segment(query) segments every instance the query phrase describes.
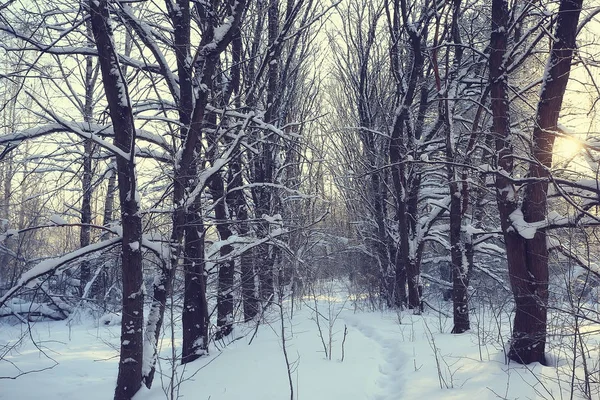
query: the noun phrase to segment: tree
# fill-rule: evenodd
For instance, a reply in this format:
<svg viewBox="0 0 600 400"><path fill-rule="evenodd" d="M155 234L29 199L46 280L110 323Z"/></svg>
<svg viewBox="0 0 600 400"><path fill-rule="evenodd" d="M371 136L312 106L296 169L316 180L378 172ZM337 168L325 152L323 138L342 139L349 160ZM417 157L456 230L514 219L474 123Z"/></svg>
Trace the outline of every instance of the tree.
<svg viewBox="0 0 600 400"><path fill-rule="evenodd" d="M510 112L508 97L508 80L506 58L509 27L509 13L507 1L494 0L492 4L492 26L490 62L490 77L493 120L492 131L495 135L499 170L505 172L496 175L496 186L501 224L506 247L510 280L515 300L516 309L509 354L512 360L526 364L533 362L546 363L545 355L549 273L548 268L548 250L545 230L536 230L533 235L516 226L524 221L524 225L542 221L547 218L549 171L551 167L555 134L571 67L579 17L582 6L582 0L561 0L554 35L556 39L553 43L543 79L541 92L537 108L528 172L528 182L521 205L510 174L515 170L514 162L515 154L511 139Z"/></svg>
<svg viewBox="0 0 600 400"><path fill-rule="evenodd" d="M350 167L357 174L366 176L367 185L352 185L351 181L343 184L360 194L363 211L369 217L355 215L365 222L356 227L360 235L364 237L366 254L376 262L377 267L373 272L379 279L380 293L389 306L393 305L396 300L406 298L405 294L394 295L394 262L396 255L396 245L392 233L388 184L389 171L386 167L388 160L387 148L389 141L385 133L390 122L388 116L391 112L391 107L385 104L393 102L389 88L391 83L388 58L384 43L378 43L376 39L385 33L381 25L384 14L384 3L357 1L347 3L347 8L340 11L340 16L344 22L341 31L330 36L330 45L334 51L335 73L336 84L340 86L341 98L336 98L334 104L340 123L352 126L343 126L339 141L349 146L348 153L358 151L359 155L346 155L347 160L354 164ZM358 142L350 142L348 138L355 130L358 136ZM351 111L350 115L346 115L348 105Z"/></svg>
<svg viewBox="0 0 600 400"><path fill-rule="evenodd" d="M121 255L123 290L123 300L119 370L115 392L115 400L131 399L141 386L142 380L143 350L143 300L144 296L142 270L142 223L139 211L139 194L137 190L135 163L135 155L136 133L127 84L121 69L114 43L110 20L108 0L90 1L89 6L93 36L98 52L104 90L115 134L114 141L117 148L122 152L117 158L117 172L123 236Z"/></svg>

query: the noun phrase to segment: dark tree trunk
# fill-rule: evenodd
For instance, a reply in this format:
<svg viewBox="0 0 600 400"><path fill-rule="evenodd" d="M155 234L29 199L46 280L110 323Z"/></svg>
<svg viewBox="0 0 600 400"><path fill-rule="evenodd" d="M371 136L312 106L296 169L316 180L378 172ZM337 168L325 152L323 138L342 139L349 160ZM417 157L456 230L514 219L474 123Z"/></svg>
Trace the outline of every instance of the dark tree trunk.
<svg viewBox="0 0 600 400"><path fill-rule="evenodd" d="M492 0L492 29L490 45L491 49L490 56L490 75L491 105L493 117L492 132L495 137L498 163L498 167L510 174L514 170L513 149L511 143L509 103L507 90L508 84L504 60L507 49L507 33L509 16L507 0ZM507 259L511 283L517 278L513 273L525 267L526 248L524 239L512 228L509 216L518 206L515 189L510 180L502 175L496 175L496 181L497 199L502 228L507 252ZM539 361L544 361L543 348L541 354L536 355L536 359L524 360L524 362ZM520 305L522 311L531 311L523 309L523 305ZM520 302L520 298L515 297L517 302Z"/></svg>
<svg viewBox="0 0 600 400"><path fill-rule="evenodd" d="M175 188L185 201L176 204L178 208L173 230L175 234L176 245L180 244L181 227L180 223L184 221L185 226L184 230L185 244L183 249L184 257L185 289L184 293L182 363L191 362L208 351L208 326L209 320L206 296L206 285L204 251L204 225L202 217L201 196L204 186L197 187L192 184L202 185L206 182L198 182L197 175L200 155L203 150L201 142L210 90L213 86L213 77L220 55L231 42L240 23L246 1L230 1L230 29L215 39L215 21L207 16L217 11L211 10L202 20L205 30L201 40L196 66L202 70L196 73L201 77L200 87L189 121L182 120L184 127L190 127L183 135L183 148L180 162L175 174ZM191 79L191 67L182 55L181 62L186 65L186 79ZM189 16L189 3L181 0L180 12L184 2ZM185 197L190 190L196 194L195 198ZM186 110L183 117L187 119L189 115ZM185 85L192 94L193 88ZM187 37L187 46L189 46L189 35ZM185 22L189 27L189 18Z"/></svg>
<svg viewBox="0 0 600 400"><path fill-rule="evenodd" d="M235 196L242 196L239 206L236 200L231 201L229 194L225 192L225 184L223 175L219 172L211 183L213 197L217 202L215 206L215 215L217 219L217 228L221 240L228 240L233 233L232 229L235 225L234 219L239 217L248 218L239 208L244 209L243 191L238 190ZM227 336L231 333L233 326L233 319L234 301L233 297L235 266L235 259L231 258L223 261L219 267L219 284L217 302L217 337ZM223 98L223 106L226 106L234 92L239 95L241 78L241 71L240 67L242 56L242 36L238 26L233 37L231 43L232 64L231 69L231 81L228 86L229 90ZM233 246L228 244L219 249L222 258L229 256L233 250ZM228 180L228 189L234 189L230 186L241 187L241 174L239 180ZM238 165L239 173L239 154L229 163ZM241 109L240 96L236 100L236 106ZM244 286L242 283L242 301L244 301ZM242 257L240 264L248 261ZM216 151L216 140L213 145ZM231 139L226 142L231 145ZM230 220L227 225L225 219ZM243 319L247 317L246 312ZM251 314L250 318L255 317ZM248 267L244 266L242 270Z"/></svg>
<svg viewBox="0 0 600 400"><path fill-rule="evenodd" d="M247 236L250 231L248 220L249 216L244 192L242 188L244 183L242 168L243 163L241 154L237 154L231 161L229 165L227 180L227 191L225 200L229 209L229 219L235 219L235 228L240 236ZM258 299L255 281L256 271L254 270L253 251L245 251L238 259L241 279L242 299L242 305L245 323L252 320L258 312ZM239 93L241 78L240 62L242 55L242 38L238 27L232 41L232 55L233 63L231 71L231 90ZM247 69L251 78L245 83L254 85L254 65L259 43L260 34L255 34ZM262 31L263 18L258 18L254 33ZM257 6L260 14L264 3L258 0ZM241 108L239 95L236 100L236 107ZM249 102L253 101L250 97Z"/></svg>
<svg viewBox="0 0 600 400"><path fill-rule="evenodd" d="M498 175L496 182L499 197L498 203L507 252L510 279L516 306L515 318L508 356L512 360L526 364L533 362L546 363L545 355L548 289L548 254L545 231L537 231L533 238L522 237L511 224L510 216L519 206L507 178ZM535 162L530 163L529 178L542 178L526 187L522 208L525 222L543 221L547 213L547 195L549 171L552 165L552 156L554 137L569 75L582 0L562 0L560 5L555 32L556 40L553 45L543 81L533 138L533 158ZM512 149L508 143L510 137L507 83L503 62L506 53L508 14L506 1L494 0L492 6L492 27L490 69L493 119L493 132L497 135L496 146L499 152L499 166L509 173L513 172Z"/></svg>
<svg viewBox="0 0 600 400"><path fill-rule="evenodd" d="M453 283L453 325L452 333L459 334L470 329L468 298L468 264L464 259L466 258L461 233L463 213L463 199L467 201L468 189L466 181L460 182L457 168L454 164L457 160L458 152L456 146L458 139L454 137L457 133L451 128L454 121L453 110L454 104L450 104L447 94L452 91L456 92L459 84L458 75L461 65L463 52L460 33L459 23L461 8L461 0L453 0L453 13L451 27L452 44L456 45L451 69L447 72L444 87L444 92L440 94L440 110L442 114L440 119L444 121L446 137L447 176L449 188L450 204L449 216L450 228L449 233ZM437 74L437 60L434 60Z"/></svg>
<svg viewBox="0 0 600 400"><path fill-rule="evenodd" d="M184 259L183 266L185 276L184 301L182 316L183 333L182 340L182 363L191 362L208 352L208 309L206 297L206 291L204 241L204 225L202 217L201 196L201 190L197 195L191 204L182 204L182 210L184 221L183 228L184 238L183 255ZM194 110L193 120L198 124L195 129L190 129L187 145L193 141L196 148L196 154L200 154L201 150L200 134L199 127L203 122L208 93L204 92L196 102L196 107L202 107L201 115L196 114L198 109ZM186 186L191 188L190 181L196 181L198 160L194 153L189 153L189 162L185 163L186 168L180 177ZM212 76L212 70L207 73ZM196 139L192 140L193 135Z"/></svg>
<svg viewBox="0 0 600 400"><path fill-rule="evenodd" d="M230 334L233 327L233 317L234 303L233 299L234 271L234 260L228 257L233 250L233 246L229 244L225 244L220 247L219 252L218 273L217 312L217 331L215 335L215 339L220 339ZM215 216L215 223L220 241L227 241L232 235L231 228L231 224L228 220L227 205L225 195L225 188L221 171L216 171L208 181L208 185L213 202L213 208ZM207 116L207 122L210 127L214 129L214 133L207 135L208 148L207 153L207 157L214 168L217 161L219 146L217 134L216 114L212 113ZM230 139L226 142L230 146L236 146ZM225 101L228 99L223 99L222 107L225 107Z"/></svg>
<svg viewBox="0 0 600 400"><path fill-rule="evenodd" d="M249 234L248 217L248 213L244 193L241 189L243 182L241 167L240 157L238 156L231 161L228 173L228 187L227 202L229 206L230 213L235 216L237 232L242 236ZM244 321L249 321L253 319L258 312L258 300L255 282L255 274L252 257L252 252L247 251L240 256L239 261L241 278L242 298L244 317Z"/></svg>
<svg viewBox="0 0 600 400"><path fill-rule="evenodd" d="M234 274L234 259L226 259L233 249L231 245L227 244L220 247L220 257L224 260L218 263L218 283L217 306L217 326L218 330L216 337L221 338L230 334L233 326L233 313L234 305L233 296ZM221 173L216 173L211 179L209 183L212 196L215 202L214 209L216 220L216 227L221 241L226 241L231 237L232 233L229 226L226 206L223 179Z"/></svg>
<svg viewBox="0 0 600 400"><path fill-rule="evenodd" d="M450 210L450 238L452 267L453 285L453 318L454 326L451 333L460 334L470 329L468 301L468 269L463 260L463 251L461 237L462 214L461 211L461 199L458 184L455 179L450 185L450 195L451 199ZM447 167L453 172L455 167Z"/></svg>
<svg viewBox="0 0 600 400"><path fill-rule="evenodd" d="M151 346L151 351L147 351L147 354L152 354L152 360L146 360L143 379L145 386L151 388L153 381L157 356L157 348L166 308L166 303L171 291L173 278L179 264L180 255L184 252L183 245L186 222L186 209L184 203L187 189L194 177L189 170L191 161L188 150L178 165L174 165L174 183L173 198L174 210L172 219L171 248L170 260L168 265L163 265L153 285L152 303L145 334L146 346ZM189 2L185 0L177 0L178 11L170 14L174 27L174 45L179 83L179 95L178 112L181 125L180 132L184 148L188 146L195 146L195 141L189 139L190 127L194 105L193 96L191 66L188 61L191 56L190 43L190 13ZM188 287L187 277L184 287Z"/></svg>
<svg viewBox="0 0 600 400"><path fill-rule="evenodd" d="M208 352L208 306L206 298L206 285L204 251L204 228L199 197L189 209L186 215L184 258L185 289L182 316L183 335L182 340L182 363L192 362Z"/></svg>
<svg viewBox="0 0 600 400"><path fill-rule="evenodd" d="M549 172L551 168L555 134L571 67L571 63L575 47L578 22L583 0L561 0L555 31L556 40L553 44L542 86L533 135L533 158L535 162L530 163L528 177L533 178L542 178L526 187L522 207L524 218L527 223L542 221L547 217L547 197ZM525 240L526 265L513 266L510 272L512 285L517 307L513 327L513 332L509 357L516 361L526 363L535 361L544 362L546 334L548 292L548 254L546 232L540 229L532 239Z"/></svg>
<svg viewBox="0 0 600 400"><path fill-rule="evenodd" d="M407 273L408 293L408 307L416 312L420 311L422 306L421 301L420 274L420 266L414 258L410 257L406 266Z"/></svg>
<svg viewBox="0 0 600 400"><path fill-rule="evenodd" d="M85 247L89 245L91 241L91 229L90 225L92 221L91 199L92 195L92 154L91 154L93 147L91 140L85 140L84 145L83 174L82 179L82 194L81 215L80 242L80 247ZM90 263L88 260L84 260L81 264L80 271L80 295L84 295L86 285L90 282L91 276Z"/></svg>
<svg viewBox="0 0 600 400"><path fill-rule="evenodd" d="M104 89L115 134L114 144L128 157L117 155L117 172L123 236L121 260L122 266L123 297L120 360L114 400L130 400L142 385L143 342L142 336L143 324L143 286L141 245L142 229L136 183L134 150L135 146L135 128L127 88L127 84L122 74L113 44L112 31L109 24L110 17L107 0L89 1L92 28L101 67Z"/></svg>
<svg viewBox="0 0 600 400"><path fill-rule="evenodd" d="M91 240L91 229L90 225L92 221L91 199L93 191L92 186L92 154L94 146L91 139L84 140L84 148L82 186L81 220L80 237L80 247L85 247L89 245ZM94 82L93 61L92 56L87 56L85 69L85 100L83 112L84 121L88 123L93 122L93 98ZM84 260L81 265L80 280L80 294L83 296L86 286L91 278L90 261ZM88 21L86 27L89 34L91 34L91 27Z"/></svg>
<svg viewBox="0 0 600 400"><path fill-rule="evenodd" d="M417 234L418 202L421 178L417 168L407 168L405 162L415 150L415 139L419 139L427 106L427 91L421 91L420 103L416 122L412 125L410 110L414 103L418 93L418 87L422 82L424 63L422 44L427 35L427 29L407 29L410 57L410 64L406 66L407 71L402 71L402 63L399 57L398 43L403 26L414 26L414 22L409 20L410 16L407 3L403 0L394 0L393 13L390 27L394 38L394 43L391 54L392 71L396 79L397 94L400 98L396 111L392 128L389 151L392 168L392 181L395 194L399 239L395 267L396 280L395 285L396 303L403 301L405 291L404 284L408 285L408 307L418 313L421 309L420 259L421 244L415 242ZM411 240L414 247L411 251Z"/></svg>
<svg viewBox="0 0 600 400"><path fill-rule="evenodd" d="M408 300L407 291L407 270L405 265L403 261L402 252L402 248L396 251L395 261L394 300L394 304L398 307L402 307L406 305Z"/></svg>
<svg viewBox="0 0 600 400"><path fill-rule="evenodd" d="M273 210L273 190L266 185L273 183L275 166L274 161L275 148L274 137L268 133L261 140L261 151L255 158L253 167L254 171L253 182L259 185L253 187L252 193L255 209L255 218L260 221L264 215L269 216ZM265 122L276 123L279 101L277 94L279 86L279 65L278 60L281 50L282 43L276 42L279 37L279 0L269 0L267 11L267 37L270 50L267 56L268 63ZM259 281L259 297L261 301L268 301L274 296L274 276L275 250L271 244L264 244L253 249L253 254ZM268 236L270 228L269 222L262 220L257 225L258 238L263 239ZM260 26L257 22L257 31Z"/></svg>
<svg viewBox="0 0 600 400"><path fill-rule="evenodd" d="M107 192L105 198L103 218L103 226L107 226L113 221L114 205L114 200L116 189L116 172L114 169L116 165L112 164L110 166L109 177L107 185Z"/></svg>

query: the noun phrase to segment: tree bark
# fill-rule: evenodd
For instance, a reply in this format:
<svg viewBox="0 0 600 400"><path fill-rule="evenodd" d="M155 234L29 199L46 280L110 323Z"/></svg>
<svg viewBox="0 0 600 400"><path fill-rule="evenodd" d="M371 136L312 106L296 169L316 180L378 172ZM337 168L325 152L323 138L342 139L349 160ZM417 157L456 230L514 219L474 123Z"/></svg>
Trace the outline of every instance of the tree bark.
<svg viewBox="0 0 600 400"><path fill-rule="evenodd" d="M182 316L183 333L182 342L182 364L193 361L207 353L208 349L208 306L206 298L206 288L204 244L204 227L199 196L189 208L186 214L184 255L184 267L185 281L184 300Z"/></svg>
<svg viewBox="0 0 600 400"><path fill-rule="evenodd" d="M143 286L141 245L142 227L139 209L135 170L135 128L128 94L127 85L122 73L114 46L112 30L109 23L110 18L108 0L94 0L89 2L91 20L94 39L97 47L102 74L104 88L115 133L115 145L129 157L117 156L117 171L123 236L121 257L122 267L123 295L120 360L114 400L130 400L141 386L142 374L143 342L142 338L143 322Z"/></svg>
<svg viewBox="0 0 600 400"><path fill-rule="evenodd" d="M452 333L459 334L470 329L468 298L468 265L461 235L463 214L463 195L466 201L467 191L460 188L459 184L464 187L467 182L460 182L457 168L454 164L457 160L458 151L456 147L458 133L454 132L454 125L453 104L451 105L449 100L458 92L458 73L461 67L463 50L461 46L459 23L461 7L461 0L453 0L453 13L451 27L451 33L452 41L455 46L452 68L446 73L444 92L440 94L440 110L445 127L446 140L447 175L449 188L450 204L449 216L450 228L449 234L453 284L453 325ZM447 64L449 57L449 49L446 50ZM436 67L436 73L440 73L437 69L437 60L433 60Z"/></svg>
<svg viewBox="0 0 600 400"><path fill-rule="evenodd" d="M421 180L418 170L409 171L404 163L414 148L414 140L418 138L426 108L427 94L422 92L416 124L417 130L410 129L411 117L410 109L414 102L423 73L425 59L422 50L422 40L428 34L426 29L419 31L409 19L409 10L405 0L394 0L393 14L390 26L395 44L391 50L392 71L397 81L397 95L400 99L397 106L393 123L389 150L390 162L392 166L392 181L395 193L399 238L395 267L396 279L395 283L396 303L404 302L404 283L408 286L408 307L419 314L421 307L420 258L419 249L423 246L415 242L417 234L418 206L419 188ZM407 31L410 48L410 62L407 73L403 73L396 41L400 39L401 24L412 27ZM402 75L406 75L406 88L402 80Z"/></svg>
<svg viewBox="0 0 600 400"><path fill-rule="evenodd" d="M462 218L460 193L456 179L454 167L448 167L452 172L452 176L453 180L450 184L450 238L452 267L453 285L453 318L454 326L451 333L460 334L470 329L468 298L468 267L466 263L466 257L463 257L465 251L462 245L461 236Z"/></svg>
<svg viewBox="0 0 600 400"><path fill-rule="evenodd" d="M511 214L517 210L518 202L515 189L506 177L498 174L496 181L498 204L506 246L510 279L516 307L512 336L508 355L511 360L525 364L535 362L546 363L545 354L548 292L548 254L545 231L538 230L532 239L520 235L511 222ZM560 4L555 33L556 41L554 42L543 79L541 95L538 105L533 136L532 154L534 161L530 163L528 177L539 179L526 187L522 207L525 223L543 221L547 214L547 195L549 172L552 165L552 156L555 133L569 76L582 0L563 0ZM496 136L496 146L498 153L498 166L509 174L513 172L513 152L510 142L510 131L506 68L504 61L506 52L508 17L508 6L505 0L494 0L492 4L492 27L490 69L493 121L492 130Z"/></svg>
<svg viewBox="0 0 600 400"><path fill-rule="evenodd" d="M218 274L217 317L217 339L221 338L230 334L233 327L233 313L234 305L233 296L234 274L234 259L226 259L233 250L233 246L229 244L221 245L220 252L220 257L225 259L219 263ZM226 241L231 237L232 233L228 224L223 179L221 173L216 173L212 178L209 184L214 202L214 209L216 220L216 227L221 241Z"/></svg>
<svg viewBox="0 0 600 400"><path fill-rule="evenodd" d="M279 68L278 57L280 53L282 44L276 42L279 37L279 0L269 0L267 15L267 35L270 52L267 56L270 61L268 65L266 102L265 123L275 123L279 109L279 100L277 94L279 83ZM268 301L274 296L274 276L275 250L272 245L264 244L255 249L254 254L259 280L259 296L262 301ZM263 138L261 154L257 156L255 164L255 183L272 183L274 176L274 150L275 145L269 136ZM270 215L273 207L273 190L265 185L254 186L253 195L257 219L261 220L264 215ZM267 238L271 225L266 221L259 221L257 228L259 238Z"/></svg>
<svg viewBox="0 0 600 400"><path fill-rule="evenodd" d="M93 192L92 183L92 153L94 148L92 140L86 139L84 142L84 148L82 186L81 218L80 239L80 247L85 247L89 245L91 240L91 229L90 225L92 221L91 201ZM84 121L88 123L93 122L93 101L94 81L93 60L92 56L87 56L85 68L85 100L83 112ZM80 295L84 294L86 286L90 280L91 276L90 263L85 259L80 266ZM91 35L91 27L89 21L86 24L86 29Z"/></svg>
<svg viewBox="0 0 600 400"><path fill-rule="evenodd" d="M530 162L528 177L540 179L526 187L523 200L522 209L525 223L543 221L547 215L547 199L548 185L553 153L554 141L563 100L569 78L573 54L576 44L577 27L583 0L561 0L555 31L556 40L553 44L543 81L533 134L533 146L532 150L534 162ZM517 362L528 363L538 361L545 364L545 351L548 297L548 254L546 234L545 230L538 230L531 240L520 239L525 242L525 263L521 265L509 265L511 281L516 303L516 310L509 357Z"/></svg>
<svg viewBox="0 0 600 400"><path fill-rule="evenodd" d="M202 133L210 91L213 85L212 79L220 56L232 40L240 23L246 2L242 0L229 2L231 12L229 29L215 38L216 22L208 16L202 21L205 27L195 62L200 83L191 115L185 113L182 125L190 128L182 133L183 141L181 158L179 164L175 169L176 213L173 230L175 246L181 243L182 227L185 240L183 249L185 278L184 305L182 317L183 329L182 364L195 360L208 351L208 305L206 299L206 285L204 251L204 225L202 217L201 200L202 187L194 187L194 185L206 185L197 179L199 156L202 152ZM178 57L178 64L184 65L186 73L185 79L191 81L191 64L182 52ZM178 14L185 6L186 23L189 27L189 3L184 0L180 0ZM193 192L197 193L195 199L188 196ZM193 87L186 85L189 91L193 94ZM187 44L189 42L189 31L186 31ZM211 15L217 10L208 10ZM177 203L178 198L186 200ZM182 102L184 96L182 91Z"/></svg>
<svg viewBox="0 0 600 400"><path fill-rule="evenodd" d="M228 172L228 186L227 201L231 216L235 216L236 226L239 235L243 236L249 234L248 213L244 193L241 189L243 181L240 157L239 155L231 161ZM252 256L253 252L247 251L242 254L239 259L242 293L242 304L245 322L252 320L257 314L259 309L257 293L255 282L255 274Z"/></svg>

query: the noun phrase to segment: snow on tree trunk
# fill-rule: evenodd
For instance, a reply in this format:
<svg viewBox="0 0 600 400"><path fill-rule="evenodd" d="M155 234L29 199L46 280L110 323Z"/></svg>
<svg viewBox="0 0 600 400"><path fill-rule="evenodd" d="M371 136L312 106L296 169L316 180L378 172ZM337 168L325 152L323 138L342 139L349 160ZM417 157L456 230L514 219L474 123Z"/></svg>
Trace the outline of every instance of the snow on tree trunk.
<svg viewBox="0 0 600 400"><path fill-rule="evenodd" d="M157 350L158 342L160 338L160 333L163 323L167 300L171 291L173 276L175 269L172 265L163 265L160 272L155 277L152 288L152 302L146 325L146 329L144 335L144 362L142 370L143 381L147 388L151 388L155 372L156 364L158 355Z"/></svg>
<svg viewBox="0 0 600 400"><path fill-rule="evenodd" d="M468 271L464 251L461 240L462 213L461 212L461 199L458 184L455 179L450 186L450 239L453 282L453 318L454 326L451 333L462 333L470 329L468 299ZM451 166L450 169L455 170Z"/></svg>
<svg viewBox="0 0 600 400"><path fill-rule="evenodd" d="M456 102L454 98L458 88L458 75L461 64L463 52L460 33L459 23L461 8L461 0L455 0L453 4L453 13L451 27L452 44L456 45L452 67L446 73L443 88L440 84L440 119L444 121L446 146L447 173L450 201L449 217L450 227L449 233L453 283L453 325L452 333L459 334L470 329L468 297L468 267L463 243L461 237L461 233L463 222L463 200L466 200L467 191L461 190L459 176L455 163L458 159L459 151L457 147L459 133L455 131L454 124L455 120L454 109ZM439 72L437 59L433 59L436 76ZM463 181L463 186L467 183Z"/></svg>
<svg viewBox="0 0 600 400"><path fill-rule="evenodd" d="M228 255L233 251L233 246L229 244L223 244L219 250L219 256L223 261L218 262L218 282L217 305L217 330L216 338L219 339L230 334L233 326L233 313L234 305L233 296L234 274L234 259L227 259ZM208 184L214 204L213 206L216 222L216 228L218 232L220 241L226 242L232 235L230 225L227 220L227 206L225 196L225 191L223 178L221 172L217 172L209 179ZM216 162L218 143L217 138L210 134L208 138L210 150L208 156L214 168ZM214 113L209 116L210 124L216 124L216 119ZM227 143L232 147L233 143Z"/></svg>
<svg viewBox="0 0 600 400"><path fill-rule="evenodd" d="M495 178L499 198L498 203L507 252L510 279L516 305L512 336L508 355L511 360L526 364L533 362L546 363L545 354L548 292L548 253L545 230L537 230L533 236L524 237L512 225L511 215L518 210L518 201L515 189L507 177L499 175ZM526 223L543 221L547 215L547 195L549 171L552 165L554 137L569 76L582 0L562 0L560 5L555 32L555 39L544 75L533 135L533 162L530 162L528 177L537 179L526 187L522 207L522 212ZM492 27L490 65L493 123L492 131L496 136L496 146L498 153L498 166L509 174L513 171L512 149L510 141L509 105L507 91L507 78L504 64L506 51L508 20L508 6L506 1L494 0L492 4Z"/></svg>
<svg viewBox="0 0 600 400"><path fill-rule="evenodd" d="M114 400L130 400L141 386L142 379L143 337L143 304L144 292L142 270L142 254L140 248L142 230L136 181L134 152L135 146L135 128L126 83L117 58L110 21L109 8L107 0L94 0L89 3L93 34L99 56L104 88L115 133L114 143L127 157L117 156L117 171L122 228L123 232L121 257L122 269L123 295L120 360Z"/></svg>
<svg viewBox="0 0 600 400"><path fill-rule="evenodd" d="M215 25L218 21L209 16L216 13L216 9L201 15L201 24L205 27L195 62L198 91L195 95L192 83L192 69L190 53L190 15L189 2L179 0L176 18L182 18L175 24L181 28L181 36L176 39L182 105L180 112L180 122L182 126L182 150L175 169L174 179L175 191L174 197L175 207L172 242L176 248L180 248L183 237L184 242L183 251L185 282L183 315L182 364L195 360L207 351L208 335L208 307L206 299L206 288L204 242L204 227L200 195L206 184L206 179L198 179L199 155L203 153L202 133L213 77L220 55L230 43L240 23L246 1L231 2L229 9L231 14L225 16L220 26Z"/></svg>
<svg viewBox="0 0 600 400"><path fill-rule="evenodd" d="M91 232L92 212L91 203L93 191L92 184L92 177L93 173L92 166L92 153L94 148L92 139L86 139L84 142L83 175L81 180L82 186L81 221L82 225L80 229L80 246L84 247L89 245L91 241ZM93 93L94 89L93 60L93 56L87 56L85 70L85 101L83 111L84 121L88 123L93 123ZM90 280L91 276L90 263L85 259L80 266L80 293L83 295L86 286ZM86 31L91 35L91 27L89 21L86 24Z"/></svg>
<svg viewBox="0 0 600 400"><path fill-rule="evenodd" d="M248 224L248 214L247 207L243 191L239 189L243 184L240 156L236 156L230 163L228 174L228 188L227 201L231 216L235 216L236 223L236 227L238 234L244 236L250 231ZM242 293L242 304L244 316L244 321L248 321L254 318L258 312L258 301L255 283L255 275L252 257L252 252L243 252L239 259Z"/></svg>
<svg viewBox="0 0 600 400"><path fill-rule="evenodd" d="M208 305L206 299L205 265L204 254L204 226L201 213L201 207L199 197L188 210L186 216L184 254L184 268L185 280L184 301L182 315L183 336L182 341L182 363L191 362L207 353L208 349Z"/></svg>
<svg viewBox="0 0 600 400"><path fill-rule="evenodd" d="M582 0L563 0L560 4L555 32L556 40L553 45L544 76L533 135L533 157L535 161L530 163L528 177L533 178L542 178L528 185L525 190L522 208L525 221L529 223L545 220L547 215L547 200L549 171L552 166L552 157L556 130L564 96L569 77L579 17L582 6ZM548 254L546 234L545 230L538 230L532 239L519 238L525 242L526 263L511 271L511 278L517 306L509 357L516 361L527 363L534 361L544 362L548 293Z"/></svg>

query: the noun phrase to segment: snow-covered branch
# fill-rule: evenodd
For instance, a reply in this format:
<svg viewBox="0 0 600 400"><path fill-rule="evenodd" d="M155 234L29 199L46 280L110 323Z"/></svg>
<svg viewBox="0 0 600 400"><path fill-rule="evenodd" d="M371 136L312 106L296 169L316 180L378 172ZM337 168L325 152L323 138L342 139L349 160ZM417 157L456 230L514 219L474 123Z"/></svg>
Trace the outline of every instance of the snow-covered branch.
<svg viewBox="0 0 600 400"><path fill-rule="evenodd" d="M4 305L8 299L24 287L34 285L38 283L38 278L50 273L55 273L68 264L80 258L95 252L109 248L121 242L121 237L115 237L103 241L86 246L66 254L60 257L47 259L39 263L35 266L21 275L17 283L0 298L0 308Z"/></svg>

